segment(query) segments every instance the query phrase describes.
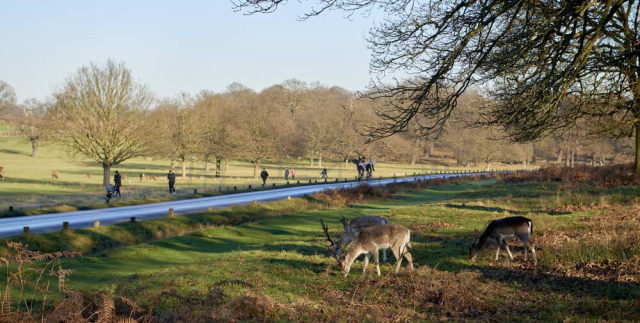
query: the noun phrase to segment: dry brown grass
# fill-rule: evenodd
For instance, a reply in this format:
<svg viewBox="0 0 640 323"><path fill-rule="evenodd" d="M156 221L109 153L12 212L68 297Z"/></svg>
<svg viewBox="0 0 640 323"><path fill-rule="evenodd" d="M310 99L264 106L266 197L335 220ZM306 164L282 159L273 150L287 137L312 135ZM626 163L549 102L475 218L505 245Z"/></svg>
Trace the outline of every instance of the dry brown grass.
<svg viewBox="0 0 640 323"><path fill-rule="evenodd" d="M606 188L615 187L623 185L636 185L640 184L640 176L633 173L633 164L622 164L618 165L595 167L588 166L564 167L554 166L546 167L533 171L516 171L512 173L504 175L504 182L508 183L557 181L573 185L583 184L587 183Z"/></svg>
<svg viewBox="0 0 640 323"><path fill-rule="evenodd" d="M481 180L498 177L500 175L473 175L469 176L432 179L407 182L392 183L380 186L371 186L364 183L356 187L352 188L328 189L322 192L311 195L314 199L321 202L331 207L338 207L360 202L387 199L398 193L420 189L430 186L435 186L460 183L466 181Z"/></svg>

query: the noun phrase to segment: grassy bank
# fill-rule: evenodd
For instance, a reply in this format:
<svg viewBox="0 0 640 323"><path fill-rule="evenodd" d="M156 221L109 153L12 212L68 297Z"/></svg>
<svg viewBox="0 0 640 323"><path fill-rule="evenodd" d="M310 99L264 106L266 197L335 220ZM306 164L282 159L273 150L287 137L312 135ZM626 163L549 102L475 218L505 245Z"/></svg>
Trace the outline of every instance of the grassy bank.
<svg viewBox="0 0 640 323"><path fill-rule="evenodd" d="M389 199L334 208L312 209L288 212L240 225L205 226L187 235L121 248L114 248L82 257L62 260L62 267L73 270L66 284L66 309L59 305L50 317L83 309L87 312L158 321L263 320L335 321L476 320L598 320L634 321L640 319L640 312L637 301L640 296L640 206L638 185L607 187L594 184L546 180L488 180L435 186L395 194ZM383 277L376 277L372 266L365 278L360 277L361 261L356 262L349 277L343 278L326 252L326 242L317 219L324 218L335 236L340 228L338 221L342 216L350 218L360 215L381 215L411 228L416 271L408 272L404 266L399 275L390 274L391 264L382 264ZM534 221L533 240L538 249L539 265L523 261L521 249L515 252L516 260L508 263L503 252L500 260L494 262L491 249L482 253L476 263L468 261L468 245L476 234L475 229L483 230L489 220L512 215L525 215ZM321 201L327 197L316 196Z"/></svg>
<svg viewBox="0 0 640 323"><path fill-rule="evenodd" d="M31 146L27 140L15 137L0 137L0 166L4 167L4 180L0 182L0 212L6 211L12 205L17 212L30 213L42 213L31 210L40 208L61 209L79 209L104 204L104 188L102 184L102 169L92 161L69 156L62 147L52 144L43 145L39 148L37 157L31 157ZM162 160L147 158L135 158L115 167L112 171L117 170L128 177L123 181L122 198L115 199L113 203L135 203L146 200L167 200L171 198L168 193L166 175L171 164L169 160ZM207 172L203 161L187 162L188 177L182 178L179 174L180 164L173 165L178 171L176 198L188 198L196 187L201 192L209 191L213 192L231 190L237 185L239 190L249 186L258 187L262 184L261 180L253 177L253 166L247 162L231 160L222 177L215 177L215 165L209 164L211 168ZM283 177L285 167L295 168L297 174L295 182L290 178L291 183L319 180L321 167L309 165L308 160L265 161L264 165L270 173L268 184L285 185L286 181ZM454 165L430 163L412 165L379 161L376 165L375 177L391 177L395 174L399 176L407 174L463 169ZM328 169L329 180L353 179L357 173L354 166L335 161L323 162ZM154 176L157 180L139 179L141 173ZM51 171L56 171L59 179L52 179Z"/></svg>

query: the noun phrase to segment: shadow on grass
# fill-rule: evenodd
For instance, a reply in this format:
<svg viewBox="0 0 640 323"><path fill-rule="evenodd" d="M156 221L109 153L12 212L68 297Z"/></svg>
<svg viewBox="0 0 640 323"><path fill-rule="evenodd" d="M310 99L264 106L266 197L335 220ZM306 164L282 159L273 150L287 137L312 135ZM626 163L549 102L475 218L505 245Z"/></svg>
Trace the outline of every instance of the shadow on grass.
<svg viewBox="0 0 640 323"><path fill-rule="evenodd" d="M308 269L317 274L323 273L327 267L327 263L319 263L311 262L300 260L287 259L269 258L265 258L261 260L268 264L284 265L285 266L290 267L294 269Z"/></svg>
<svg viewBox="0 0 640 323"><path fill-rule="evenodd" d="M469 260L468 248L472 240L464 236L448 237L430 236L426 239L437 243L411 249L412 254L419 264L446 271L454 272L467 271L476 271L482 273L484 278L500 283L507 283L517 285L524 289L534 289L541 292L550 291L580 297L588 296L595 297L606 297L613 300L632 300L640 298L640 283L632 282L623 282L593 279L584 277L571 277L544 271L542 267L531 266L527 268L494 268L473 263ZM510 246L515 258L514 263L519 263L523 260L524 248L517 246ZM478 257L494 257L495 246L491 246ZM506 262L506 253L502 250L498 262ZM462 259L462 261L454 261L454 259Z"/></svg>
<svg viewBox="0 0 640 323"><path fill-rule="evenodd" d="M17 150L9 149L0 149L0 153L10 154L21 155L28 156L30 157L31 155L29 153Z"/></svg>
<svg viewBox="0 0 640 323"><path fill-rule="evenodd" d="M527 212L511 210L506 209L498 207L491 207L472 205L460 204L456 204L448 203L444 205L448 208L460 209L473 211L492 212L503 213L507 213L517 215L522 215L527 213Z"/></svg>

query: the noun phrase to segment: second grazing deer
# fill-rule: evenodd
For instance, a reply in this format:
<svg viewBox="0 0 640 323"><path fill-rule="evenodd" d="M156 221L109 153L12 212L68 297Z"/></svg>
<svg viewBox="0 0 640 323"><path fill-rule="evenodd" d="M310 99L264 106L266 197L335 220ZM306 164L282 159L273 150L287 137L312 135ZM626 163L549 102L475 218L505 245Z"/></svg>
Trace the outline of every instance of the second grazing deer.
<svg viewBox="0 0 640 323"><path fill-rule="evenodd" d="M392 223L381 224L365 228L363 228L353 242L350 249L340 257L335 257L338 261L343 275L347 276L353 263L358 256L365 254L363 270L364 275L371 256L373 256L376 266L377 273L380 277L379 256L379 250L389 248L392 252L397 260L395 272L398 273L400 267L402 262L402 258L406 258L409 263L409 268L413 271L413 260L411 255L408 250L410 247L410 230L401 225ZM336 245L329 235L327 227L321 219L322 226L327 238L332 245Z"/></svg>
<svg viewBox="0 0 640 323"><path fill-rule="evenodd" d="M476 238L470 247L470 255L472 260L475 260L478 252L492 242L496 243L497 247L495 260L498 260L500 249L503 243L510 259L513 260L507 240L515 237L523 243L525 255L525 262L527 259L527 250L531 251L535 264L537 264L537 259L535 250L530 240L533 229L533 224L531 220L525 217L519 216L507 217L502 219L491 221L480 237Z"/></svg>

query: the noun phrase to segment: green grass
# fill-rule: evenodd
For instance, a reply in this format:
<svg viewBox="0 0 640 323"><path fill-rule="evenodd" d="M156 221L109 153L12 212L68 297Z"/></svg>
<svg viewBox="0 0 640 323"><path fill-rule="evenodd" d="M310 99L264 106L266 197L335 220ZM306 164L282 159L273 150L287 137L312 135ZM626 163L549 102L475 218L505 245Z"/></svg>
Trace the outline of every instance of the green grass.
<svg viewBox="0 0 640 323"><path fill-rule="evenodd" d="M0 137L0 166L4 167L4 180L0 182L0 212L7 210L9 206L26 214L39 214L57 207L65 210L100 207L104 202L104 188L102 184L102 169L93 161L71 156L61 146L54 144L41 144L37 157L31 158L31 145L27 140L17 137ZM123 198L112 201L117 205L121 205L142 203L146 200L169 200L166 177L167 172L170 167L170 161L147 158L135 158L113 168L112 172L116 170L128 176L122 186ZM189 198L193 193L193 188L198 188L199 192L217 192L220 188L224 192L236 186L240 190L251 184L253 188L262 186L261 180L253 177L253 166L247 162L231 160L223 177L215 178L215 170L205 171L203 161L188 162L187 178L180 177L180 164L175 165L178 175L176 186L178 190L177 198ZM283 177L285 167L295 168L297 173L296 180L302 183L319 180L321 167L308 165L308 160L289 160L287 161L268 161L263 164L270 173L268 184L284 185L286 182ZM379 161L376 165L375 177L385 177L410 175L418 173L463 169L454 165L432 164L420 164L412 165ZM335 161L323 162L328 169L329 180L353 179L356 175L355 167L351 164L344 168L344 163ZM157 181L139 181L139 173L155 175ZM51 178L51 171L56 171L60 179L55 180ZM51 208L46 210L28 211L42 208ZM84 178L84 174L89 174L91 179Z"/></svg>
<svg viewBox="0 0 640 323"><path fill-rule="evenodd" d="M254 287L230 286L225 290L235 297L249 293L263 295L277 305L264 320L389 320L395 316L410 320L462 319L467 320L612 320L639 320L640 316L637 300L640 296L640 275L637 261L640 257L640 224L630 216L638 213L637 186L603 190L595 188L562 189L561 196L557 195L557 183L519 184L503 184L495 180L451 184L398 194L393 199L330 209L316 209L282 214L240 225L206 226L183 236L94 252L90 255L63 261L63 267L74 270L66 287L72 290L126 296L146 305L153 305L157 316L182 305L176 298L153 298L168 291L181 295L205 290L223 280L239 280L249 283ZM322 217L329 225L330 232L337 237L340 227L338 220L343 216L350 218L362 215L381 215L412 229L412 251L417 271L409 274L404 267L399 276L387 275L392 269L390 264L382 264L383 277L375 277L372 264L367 279L360 278L361 261L356 261L348 278L343 278L326 252L327 243L318 221ZM516 261L507 264L504 251L500 260L493 261L494 250L483 252L476 263L468 261L468 245L489 220L513 215L524 215L534 220L534 241L539 248L539 267L522 261L522 252L514 252ZM630 278L625 279L615 276L617 268L626 268ZM610 236L624 227L629 233ZM280 206L301 201L280 201ZM571 204L576 210L566 211Z"/></svg>

